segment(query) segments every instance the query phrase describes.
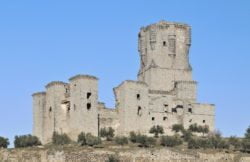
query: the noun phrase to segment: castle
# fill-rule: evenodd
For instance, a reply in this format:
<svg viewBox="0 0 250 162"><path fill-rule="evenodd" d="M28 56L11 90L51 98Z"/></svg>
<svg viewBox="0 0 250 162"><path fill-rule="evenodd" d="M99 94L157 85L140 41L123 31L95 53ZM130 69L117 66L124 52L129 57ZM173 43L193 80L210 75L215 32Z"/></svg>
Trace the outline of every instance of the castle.
<svg viewBox="0 0 250 162"><path fill-rule="evenodd" d="M127 136L132 131L139 132L142 134L148 134L151 127L155 125L161 125L164 129L164 133L169 135L173 134L171 129L173 124L183 124L184 128L188 128L190 124L208 125L210 130L214 130L215 108L213 104L202 104L196 102L196 92L197 82L192 79L192 69L189 62L189 49L191 45L191 27L185 24L162 21L158 23L141 28L138 37L138 48L140 56L140 68L137 81L127 80L123 82L114 89L116 104L114 109L105 108L105 104L98 101L98 77L87 75L77 75L69 79L69 83L65 83L60 81L54 81L46 85L46 92L33 93L33 135L39 137L43 144L51 142L51 138L54 131L60 133L65 133L73 140L77 140L78 135L82 132L90 133L98 137L100 128L111 127L115 130L115 134Z"/></svg>

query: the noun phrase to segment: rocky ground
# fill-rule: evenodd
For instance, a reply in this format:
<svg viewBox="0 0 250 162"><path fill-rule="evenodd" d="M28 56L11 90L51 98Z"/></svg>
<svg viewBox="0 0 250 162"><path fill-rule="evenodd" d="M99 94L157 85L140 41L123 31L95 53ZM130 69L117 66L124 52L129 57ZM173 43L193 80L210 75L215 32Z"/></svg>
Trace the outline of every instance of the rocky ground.
<svg viewBox="0 0 250 162"><path fill-rule="evenodd" d="M169 148L163 147L145 148L141 148L134 146L118 146L94 147L66 146L62 147L56 146L45 146L41 147L37 147L17 149L0 149L0 161L3 162L105 162L105 161L109 162L109 158L112 156L122 162L204 162L250 162L250 154L245 154L245 153L221 150L193 150L182 148Z"/></svg>

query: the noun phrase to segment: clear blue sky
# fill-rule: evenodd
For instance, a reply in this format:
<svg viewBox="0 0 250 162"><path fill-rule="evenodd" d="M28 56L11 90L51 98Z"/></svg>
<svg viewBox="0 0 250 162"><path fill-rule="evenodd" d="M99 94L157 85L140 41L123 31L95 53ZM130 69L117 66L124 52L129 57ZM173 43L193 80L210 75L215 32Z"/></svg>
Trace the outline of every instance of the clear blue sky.
<svg viewBox="0 0 250 162"><path fill-rule="evenodd" d="M250 123L250 28L250 1L246 0L181 0L110 0L102 1L93 0L89 1L77 0L43 0L37 1L29 0L0 0L0 72L1 76L0 83L0 136L8 137L12 140L15 135L27 134L32 132L32 93L44 90L44 85L53 80L67 81L68 78L76 74L92 74L100 78L99 84L100 100L105 102L107 106L114 107L114 98L112 89L124 80L129 79L135 80L139 66L139 56L137 50L137 35L140 27L162 20L184 22L192 25L192 43L190 54L194 78L199 82L198 89L198 101L216 104L216 126L225 136L234 135L242 136Z"/></svg>

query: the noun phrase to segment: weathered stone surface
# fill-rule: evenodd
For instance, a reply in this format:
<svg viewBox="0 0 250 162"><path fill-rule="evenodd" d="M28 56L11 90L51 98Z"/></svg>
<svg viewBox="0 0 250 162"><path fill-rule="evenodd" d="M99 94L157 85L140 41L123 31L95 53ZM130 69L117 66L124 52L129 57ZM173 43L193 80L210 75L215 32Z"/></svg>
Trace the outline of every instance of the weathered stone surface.
<svg viewBox="0 0 250 162"><path fill-rule="evenodd" d="M212 151L208 153L196 151L187 151L189 152L181 151L174 151L166 148L154 149L128 148L130 149L122 148L110 149L103 149L83 148L75 147L77 148L51 149L42 149L32 148L24 149L4 150L0 150L0 161L3 162L104 162L112 155L118 158L122 162L250 162L250 154L235 153L231 153L219 152Z"/></svg>
<svg viewBox="0 0 250 162"><path fill-rule="evenodd" d="M189 49L191 45L191 27L185 24L162 21L140 29L138 41L141 64L138 76L138 81L134 81L128 80L123 82L118 86L114 88L116 103L115 109L107 109L104 104L99 102L98 97L98 78L90 75L77 75L70 78L68 83L58 81L49 83L46 87L46 92L33 94L33 118L34 116L33 134L38 137L45 144L50 142L53 132L64 133L68 134L72 140L76 140L79 132L91 133L97 136L100 128L109 127L114 127L116 135L127 135L131 131L139 132L143 134L148 134L150 128L155 125L159 125L163 126L165 134L172 135L171 128L173 124L183 124L186 129L190 124L207 125L212 132L214 130L215 106L211 104L201 104L196 101L196 92L197 82L192 79L192 69L189 60Z"/></svg>

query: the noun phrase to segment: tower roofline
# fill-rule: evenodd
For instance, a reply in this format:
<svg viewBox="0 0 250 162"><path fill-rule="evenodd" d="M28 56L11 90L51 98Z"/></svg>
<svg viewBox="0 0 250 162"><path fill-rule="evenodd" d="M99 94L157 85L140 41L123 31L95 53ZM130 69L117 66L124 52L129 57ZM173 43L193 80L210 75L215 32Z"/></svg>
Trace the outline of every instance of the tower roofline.
<svg viewBox="0 0 250 162"><path fill-rule="evenodd" d="M58 85L65 85L69 84L61 81L53 81L49 83L45 86L47 89L51 87L51 86Z"/></svg>
<svg viewBox="0 0 250 162"><path fill-rule="evenodd" d="M149 25L141 27L141 30L145 30L146 28L146 30L154 26L162 26L175 25L177 27L191 28L191 26L185 23L176 22L170 21L160 20L162 21L156 22L158 23L153 23Z"/></svg>
<svg viewBox="0 0 250 162"><path fill-rule="evenodd" d="M78 79L89 79L100 80L96 77L91 75L85 75L79 74L74 76L70 78L69 77L69 81L72 81Z"/></svg>
<svg viewBox="0 0 250 162"><path fill-rule="evenodd" d="M32 97L40 95L46 95L46 92L42 91L43 92L37 92L32 94Z"/></svg>

